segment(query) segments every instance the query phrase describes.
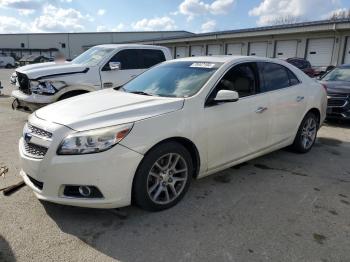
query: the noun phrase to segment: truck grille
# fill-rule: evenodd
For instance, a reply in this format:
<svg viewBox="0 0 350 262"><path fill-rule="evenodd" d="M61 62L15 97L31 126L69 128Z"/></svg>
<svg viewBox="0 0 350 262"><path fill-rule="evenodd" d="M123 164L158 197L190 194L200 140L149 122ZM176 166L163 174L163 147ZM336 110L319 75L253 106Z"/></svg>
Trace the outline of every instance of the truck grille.
<svg viewBox="0 0 350 262"><path fill-rule="evenodd" d="M49 132L34 126L32 126L32 125L28 123L28 127L31 131L33 134L43 137L48 138L52 138L52 133Z"/></svg>
<svg viewBox="0 0 350 262"><path fill-rule="evenodd" d="M328 96L328 107L342 107L346 106L349 102L348 103L349 95L345 94L329 93Z"/></svg>
<svg viewBox="0 0 350 262"><path fill-rule="evenodd" d="M19 86L19 90L26 94L30 95L31 93L29 80L27 76L28 75L26 75L22 73L17 72L17 79Z"/></svg>
<svg viewBox="0 0 350 262"><path fill-rule="evenodd" d="M48 150L48 148L34 144L30 143L28 143L24 141L24 147L26 154L27 154L31 157L36 158L43 158L47 152Z"/></svg>

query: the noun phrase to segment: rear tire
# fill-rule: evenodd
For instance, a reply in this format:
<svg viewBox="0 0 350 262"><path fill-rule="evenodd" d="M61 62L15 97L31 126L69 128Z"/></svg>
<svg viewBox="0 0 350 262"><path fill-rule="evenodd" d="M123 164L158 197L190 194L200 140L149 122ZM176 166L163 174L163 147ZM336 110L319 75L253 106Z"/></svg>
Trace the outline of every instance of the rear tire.
<svg viewBox="0 0 350 262"><path fill-rule="evenodd" d="M291 147L291 148L294 152L301 153L306 153L310 151L316 140L319 124L319 119L314 113L310 112L306 114L306 115L301 123L294 141Z"/></svg>
<svg viewBox="0 0 350 262"><path fill-rule="evenodd" d="M194 171L191 156L185 147L178 143L174 142L167 142L159 145L146 154L139 167L135 175L133 186L133 197L134 203L143 209L150 211L159 211L167 209L174 206L183 198L189 187L192 176Z"/></svg>

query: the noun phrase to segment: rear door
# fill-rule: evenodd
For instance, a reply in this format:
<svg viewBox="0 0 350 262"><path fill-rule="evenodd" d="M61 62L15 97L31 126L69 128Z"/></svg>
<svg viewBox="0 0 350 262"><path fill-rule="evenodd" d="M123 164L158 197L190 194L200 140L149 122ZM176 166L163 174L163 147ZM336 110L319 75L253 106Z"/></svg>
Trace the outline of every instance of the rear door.
<svg viewBox="0 0 350 262"><path fill-rule="evenodd" d="M118 87L123 85L143 72L149 68L157 64L166 60L164 54L161 50L151 49L125 49L120 51L109 60L104 66L101 70L101 74L102 88ZM111 70L109 67L109 62L121 62L121 70Z"/></svg>
<svg viewBox="0 0 350 262"><path fill-rule="evenodd" d="M288 68L276 63L265 62L263 63L259 62L258 65L262 83L261 86L260 92L268 94L271 99L271 103L269 109L271 116L271 122L268 140L270 145L276 145L285 141L295 135L295 131L298 127L306 109L306 90L307 90L294 74Z"/></svg>

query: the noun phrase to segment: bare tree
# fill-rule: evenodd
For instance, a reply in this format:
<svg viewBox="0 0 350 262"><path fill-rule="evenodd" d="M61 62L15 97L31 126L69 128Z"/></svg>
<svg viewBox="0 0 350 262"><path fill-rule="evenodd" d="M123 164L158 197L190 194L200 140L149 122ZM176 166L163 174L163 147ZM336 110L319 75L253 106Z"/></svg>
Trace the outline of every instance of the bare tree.
<svg viewBox="0 0 350 262"><path fill-rule="evenodd" d="M282 16L274 18L275 19L270 20L268 24L273 25L282 25L295 24L304 21L300 18L302 17L290 15L285 15L287 16Z"/></svg>
<svg viewBox="0 0 350 262"><path fill-rule="evenodd" d="M341 9L343 10L334 11L331 15L329 19L329 20L333 21L346 19L350 19L350 9Z"/></svg>

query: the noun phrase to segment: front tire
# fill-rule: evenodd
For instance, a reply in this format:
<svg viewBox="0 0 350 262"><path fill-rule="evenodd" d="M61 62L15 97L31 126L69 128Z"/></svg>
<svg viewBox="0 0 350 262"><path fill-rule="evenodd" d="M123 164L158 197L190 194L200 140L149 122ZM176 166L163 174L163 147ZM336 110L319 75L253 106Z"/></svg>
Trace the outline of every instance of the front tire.
<svg viewBox="0 0 350 262"><path fill-rule="evenodd" d="M188 190L193 173L193 167L191 155L185 147L178 143L174 142L167 142L159 145L146 154L137 171L134 179L133 188L133 196L135 204L144 209L150 211L159 211L167 209L177 204L184 196Z"/></svg>
<svg viewBox="0 0 350 262"><path fill-rule="evenodd" d="M294 141L291 147L293 151L297 152L298 153L306 153L310 151L316 140L318 129L319 123L319 119L314 113L310 112L306 114L306 115L301 123Z"/></svg>

